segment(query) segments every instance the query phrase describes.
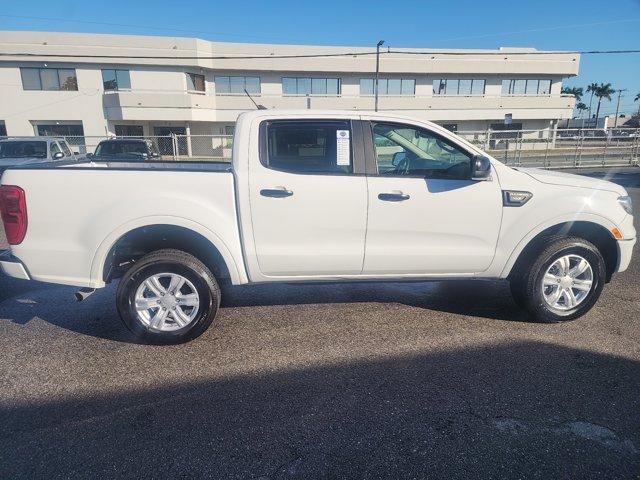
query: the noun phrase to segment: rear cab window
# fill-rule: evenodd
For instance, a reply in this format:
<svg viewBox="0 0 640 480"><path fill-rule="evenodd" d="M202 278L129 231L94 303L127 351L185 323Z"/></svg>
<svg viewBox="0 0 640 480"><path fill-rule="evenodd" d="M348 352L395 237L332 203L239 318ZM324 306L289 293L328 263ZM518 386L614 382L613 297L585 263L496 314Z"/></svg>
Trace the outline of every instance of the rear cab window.
<svg viewBox="0 0 640 480"><path fill-rule="evenodd" d="M286 172L309 174L331 174L344 175L353 173L353 160L351 122L347 120L275 120L266 122L262 125L261 144L261 162L265 167Z"/></svg>
<svg viewBox="0 0 640 480"><path fill-rule="evenodd" d="M140 157L149 153L148 145L143 141L107 141L100 143L96 149L95 154L97 156L135 156Z"/></svg>

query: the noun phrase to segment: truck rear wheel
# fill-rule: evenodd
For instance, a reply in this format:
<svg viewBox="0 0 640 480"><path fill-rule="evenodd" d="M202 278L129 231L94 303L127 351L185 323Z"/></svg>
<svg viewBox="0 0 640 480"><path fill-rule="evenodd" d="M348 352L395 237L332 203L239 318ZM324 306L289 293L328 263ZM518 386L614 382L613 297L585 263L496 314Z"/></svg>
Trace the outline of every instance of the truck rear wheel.
<svg viewBox="0 0 640 480"><path fill-rule="evenodd" d="M601 294L606 277L605 262L599 250L591 243L579 237L556 237L549 240L537 253L528 266L521 267L521 271L515 273L511 281L511 290L516 303L528 311L534 320L541 322L554 323L573 320L582 316L592 308Z"/></svg>
<svg viewBox="0 0 640 480"><path fill-rule="evenodd" d="M125 274L119 284L116 295L119 314L126 327L143 343L162 344L175 344L189 341L201 335L212 323L216 315L220 302L220 291L216 279L208 268L200 260L189 254L178 250L166 249L148 254L135 263Z"/></svg>

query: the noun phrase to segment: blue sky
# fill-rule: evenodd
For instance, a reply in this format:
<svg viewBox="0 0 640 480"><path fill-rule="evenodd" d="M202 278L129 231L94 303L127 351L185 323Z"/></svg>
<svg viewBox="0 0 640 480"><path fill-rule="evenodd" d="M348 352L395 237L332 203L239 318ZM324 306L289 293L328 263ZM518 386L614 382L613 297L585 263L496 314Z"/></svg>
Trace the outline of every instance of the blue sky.
<svg viewBox="0 0 640 480"><path fill-rule="evenodd" d="M20 1L0 0L0 30L32 30L191 36L220 41L372 46L381 38L391 47L494 48L501 46L531 46L539 49L580 50L640 49L640 0L587 1L456 1L404 0L396 2L359 1L245 0L238 2L193 0L182 3L174 0L93 2L84 0L26 0ZM571 86L585 86L592 82L611 82L615 88L627 88L621 102L621 112L637 111L638 103L632 99L640 90L640 54L630 55L583 55L579 76L565 82ZM604 102L603 113L614 113L616 102Z"/></svg>

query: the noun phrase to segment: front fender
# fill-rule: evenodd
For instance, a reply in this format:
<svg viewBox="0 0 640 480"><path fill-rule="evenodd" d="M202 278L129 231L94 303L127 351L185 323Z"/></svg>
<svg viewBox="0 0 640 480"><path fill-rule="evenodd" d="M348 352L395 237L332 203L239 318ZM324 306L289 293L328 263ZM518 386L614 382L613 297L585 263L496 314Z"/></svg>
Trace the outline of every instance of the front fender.
<svg viewBox="0 0 640 480"><path fill-rule="evenodd" d="M585 222L597 224L609 231L616 226L613 222L606 218L596 214L588 213L581 213L577 214L565 214L556 216L537 225L532 229L512 248L508 254L503 256L504 265L499 275L500 278L507 278L519 256L530 242L547 229L564 224L571 224L577 222Z"/></svg>

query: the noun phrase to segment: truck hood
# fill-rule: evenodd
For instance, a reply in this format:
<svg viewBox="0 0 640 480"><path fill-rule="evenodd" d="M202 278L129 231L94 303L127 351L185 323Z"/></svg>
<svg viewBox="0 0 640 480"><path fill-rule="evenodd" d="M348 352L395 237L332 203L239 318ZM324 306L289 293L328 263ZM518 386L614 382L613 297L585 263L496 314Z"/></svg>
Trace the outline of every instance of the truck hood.
<svg viewBox="0 0 640 480"><path fill-rule="evenodd" d="M627 195L626 190L621 186L609 181L578 175L561 172L531 168L517 168L517 170L527 174L533 178L543 183L557 185L586 188L594 190L601 190L613 192L622 195Z"/></svg>

